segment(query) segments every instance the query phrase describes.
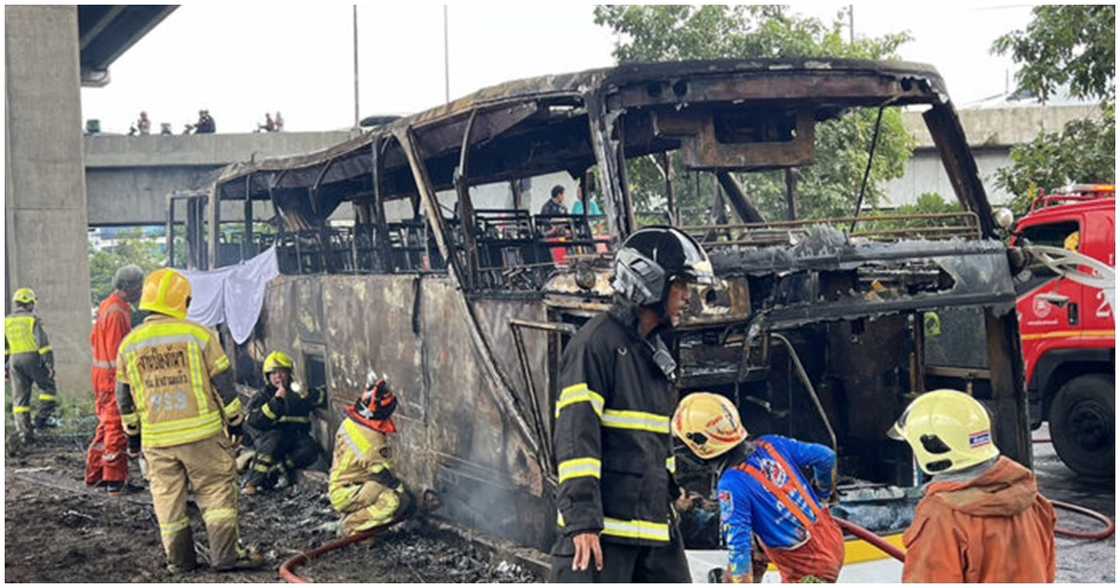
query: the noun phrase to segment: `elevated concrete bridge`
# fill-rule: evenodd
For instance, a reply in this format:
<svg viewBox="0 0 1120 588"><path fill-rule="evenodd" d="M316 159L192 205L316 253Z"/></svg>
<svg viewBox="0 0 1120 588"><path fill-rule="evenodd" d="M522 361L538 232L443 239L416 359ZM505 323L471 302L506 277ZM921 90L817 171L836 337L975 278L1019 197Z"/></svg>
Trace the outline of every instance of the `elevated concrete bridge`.
<svg viewBox="0 0 1120 588"><path fill-rule="evenodd" d="M174 190L205 189L224 165L251 159L301 154L342 142L353 136L348 130L327 132L125 136L121 135L87 135L84 140L84 157L89 227L152 224L163 224L166 220L166 196ZM239 219L240 210L233 216L226 215L223 209L223 217L232 220ZM265 214L267 204L258 209Z"/></svg>
<svg viewBox="0 0 1120 588"><path fill-rule="evenodd" d="M352 131L329 131L325 132L144 136L92 135L84 137L84 158L89 226L114 226L164 223L166 219L166 195L173 191L205 188L224 165L239 161L304 153L339 143L351 137ZM990 198L993 202L1004 203L1012 197L995 186L995 170L1010 164L1009 153L1012 146L1028 142L1040 132L1057 132L1069 120L1093 116L1096 109L1090 106L1064 106L1060 107L1023 107L962 110L960 116ZM946 198L952 198L953 191L920 113L906 112L903 122L916 140L915 152L903 177L888 184L887 192L893 205L912 204L922 193L937 192ZM240 219L240 206L222 214L226 220ZM267 204L258 204L258 214L272 214Z"/></svg>

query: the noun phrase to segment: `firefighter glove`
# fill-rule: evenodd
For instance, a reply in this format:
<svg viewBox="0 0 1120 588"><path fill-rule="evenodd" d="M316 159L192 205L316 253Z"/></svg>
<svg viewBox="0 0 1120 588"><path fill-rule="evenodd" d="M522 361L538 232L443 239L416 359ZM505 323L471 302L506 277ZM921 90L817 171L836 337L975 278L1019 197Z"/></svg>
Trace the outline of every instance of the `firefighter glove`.
<svg viewBox="0 0 1120 588"><path fill-rule="evenodd" d="M230 424L227 429L229 437L234 447L239 446L243 435L241 422L236 424Z"/></svg>
<svg viewBox="0 0 1120 588"><path fill-rule="evenodd" d="M128 446L127 453L129 457L134 459L140 456L141 443L141 439L140 435L132 435L128 437Z"/></svg>

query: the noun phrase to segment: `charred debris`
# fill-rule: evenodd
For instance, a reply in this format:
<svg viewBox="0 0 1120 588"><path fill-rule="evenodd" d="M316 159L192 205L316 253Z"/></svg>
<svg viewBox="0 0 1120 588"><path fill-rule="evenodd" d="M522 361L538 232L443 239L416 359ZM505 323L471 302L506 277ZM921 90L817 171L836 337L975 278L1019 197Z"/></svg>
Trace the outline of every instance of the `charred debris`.
<svg viewBox="0 0 1120 588"><path fill-rule="evenodd" d="M610 302L610 260L617 243L640 225L626 176L626 160L652 156L664 163L677 158L693 172L713 174L739 217L737 224L677 216L672 180L665 184L666 221L693 233L709 252L723 284L697 292L673 344L681 367L679 391L713 390L736 401L752 433L775 432L830 445L840 451L842 489L851 500L881 500L920 483L907 448L883 435L913 394L969 378L967 384L995 413L997 442L1006 454L1029 465L1027 406L1021 378L1012 279L1016 259L996 237L990 207L957 115L936 69L922 64L833 60L750 60L645 64L542 77L493 86L434 109L379 125L329 149L304 155L229 165L207 193L175 197L186 202L187 251L171 252L175 263L196 268L222 268L275 246L282 275L271 283L254 336L243 345L228 344L242 382L255 385L261 359L272 349L291 353L308 384L329 386L332 408L320 415L316 437L329 444L341 409L353 400L367 368L387 373L400 391L400 468L411 487L436 493L442 504L438 517L529 547L546 548L554 531L552 424L559 356L571 333ZM858 108L920 107L963 210L954 214L766 222L731 174L812 165L816 125ZM988 366L983 372L927 363L927 318L963 308L982 326ZM559 172L578 185L583 214L537 215L533 188ZM710 492L710 476L685 462L678 476L696 491ZM594 192L604 216L591 216L590 193ZM901 220L911 229L882 228L884 222Z"/></svg>

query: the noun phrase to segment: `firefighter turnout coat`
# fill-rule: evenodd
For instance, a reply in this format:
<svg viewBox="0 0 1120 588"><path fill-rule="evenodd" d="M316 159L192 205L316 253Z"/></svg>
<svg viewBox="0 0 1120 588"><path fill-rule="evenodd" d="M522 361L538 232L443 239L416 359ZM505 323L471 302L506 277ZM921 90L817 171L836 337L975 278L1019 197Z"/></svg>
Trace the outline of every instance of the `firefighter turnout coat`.
<svg viewBox="0 0 1120 588"><path fill-rule="evenodd" d="M189 321L153 314L122 341L118 352L117 381L128 385L130 394L121 394L118 386L118 403L125 432L132 436L139 430L144 448L177 446L221 435L225 419L234 424L240 424L241 403L232 385L228 391L222 391L221 406L217 403L218 395L210 380L230 368L230 361L221 348L217 335L210 329Z"/></svg>
<svg viewBox="0 0 1120 588"><path fill-rule="evenodd" d="M342 515L342 534L348 535L363 531L390 522L407 504L407 496L401 483L392 472L393 457L386 434L365 424L360 424L353 415L343 420L336 435L329 481L329 499L334 509Z"/></svg>
<svg viewBox="0 0 1120 588"><path fill-rule="evenodd" d="M673 491L670 422L678 396L672 383L653 358L659 348L666 358L668 352L658 334L644 340L637 331L636 309L616 304L611 310L592 319L577 332L563 353L559 378L561 391L556 404L555 446L558 465L558 523L565 538L588 532L601 532L601 541L635 545L668 546L671 540L670 509Z"/></svg>

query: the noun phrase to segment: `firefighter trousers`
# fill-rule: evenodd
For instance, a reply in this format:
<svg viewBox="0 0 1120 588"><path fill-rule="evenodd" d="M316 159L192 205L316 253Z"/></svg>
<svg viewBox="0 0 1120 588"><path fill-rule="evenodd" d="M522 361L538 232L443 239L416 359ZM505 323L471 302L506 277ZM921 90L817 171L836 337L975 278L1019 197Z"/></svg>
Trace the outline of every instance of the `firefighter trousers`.
<svg viewBox="0 0 1120 588"><path fill-rule="evenodd" d="M293 475L297 470L314 464L319 455L319 447L311 436L301 431L286 430L282 428L257 434L254 438L255 453L249 471L247 482L261 489L268 489L275 485L280 475Z"/></svg>
<svg viewBox="0 0 1120 588"><path fill-rule="evenodd" d="M55 409L57 403L55 382L50 372L37 353L25 353L11 356L10 361L13 413L17 431L21 436L28 437L32 434L31 409L31 399L33 384L40 388L39 401L39 411L35 419L35 427L42 427Z"/></svg>
<svg viewBox="0 0 1120 588"><path fill-rule="evenodd" d="M238 501L237 470L230 443L223 433L203 440L171 447L145 448L143 452L148 464L152 499L168 563L189 570L196 565L195 549L187 511L188 486L192 488L208 534L211 567L218 569L234 565L238 559Z"/></svg>
<svg viewBox="0 0 1120 588"><path fill-rule="evenodd" d="M679 530L673 525L670 542L662 546L632 545L615 542L599 537L603 555L603 569L596 572L593 557L586 571L572 571L574 552L573 540L569 537L559 537L552 551L551 568L548 581L554 583L623 583L640 582L691 583L691 577Z"/></svg>
<svg viewBox="0 0 1120 588"><path fill-rule="evenodd" d="M85 483L91 487L101 483L124 482L128 475L127 437L123 428L114 390L95 390L95 407L99 422L94 436L88 449L85 474Z"/></svg>
<svg viewBox="0 0 1120 588"><path fill-rule="evenodd" d="M389 524L401 513L406 512L412 500L402 484L395 491L373 481L363 483L351 502L341 511L342 517L340 532L343 536L349 536L379 526Z"/></svg>

